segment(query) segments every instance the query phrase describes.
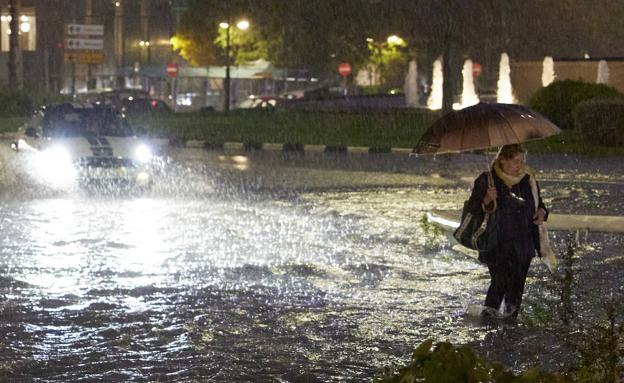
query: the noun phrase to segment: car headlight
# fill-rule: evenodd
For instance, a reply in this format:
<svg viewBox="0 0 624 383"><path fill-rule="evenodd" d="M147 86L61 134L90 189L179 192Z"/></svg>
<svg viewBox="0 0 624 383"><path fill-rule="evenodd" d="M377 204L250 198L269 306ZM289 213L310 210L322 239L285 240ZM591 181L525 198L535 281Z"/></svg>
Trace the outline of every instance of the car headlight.
<svg viewBox="0 0 624 383"><path fill-rule="evenodd" d="M152 154L151 150L148 146L144 144L140 144L135 150L135 156L138 161L142 163L144 163L149 162L152 158Z"/></svg>
<svg viewBox="0 0 624 383"><path fill-rule="evenodd" d="M38 159L38 168L41 178L55 185L65 185L75 179L76 174L76 170L69 152L63 147L59 146L55 146L42 151Z"/></svg>
<svg viewBox="0 0 624 383"><path fill-rule="evenodd" d="M136 177L136 182L138 186L145 186L149 185L151 176L146 172L141 171L141 172L138 173Z"/></svg>

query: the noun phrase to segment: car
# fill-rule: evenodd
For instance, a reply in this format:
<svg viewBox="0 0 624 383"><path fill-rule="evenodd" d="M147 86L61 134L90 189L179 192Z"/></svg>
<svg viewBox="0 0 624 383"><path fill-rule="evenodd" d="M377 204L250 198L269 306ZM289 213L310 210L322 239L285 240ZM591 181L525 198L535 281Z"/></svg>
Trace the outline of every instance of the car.
<svg viewBox="0 0 624 383"><path fill-rule="evenodd" d="M122 90L96 91L78 95L78 99L83 102L88 102L96 104L111 104L131 116L137 115L137 116L155 112L157 113L172 112L171 108L168 104L161 100L156 98L152 98L147 92L141 90L131 89L120 89Z"/></svg>
<svg viewBox="0 0 624 383"><path fill-rule="evenodd" d="M112 105L100 105L88 103L69 103L49 104L38 109L30 121L20 128L12 148L19 154L23 154L27 171L38 180L49 186L64 187L75 184L84 188L114 192L124 190L145 191L150 189L153 181L150 169L153 158L152 151L148 144L139 138L126 119L124 114Z"/></svg>
<svg viewBox="0 0 624 383"><path fill-rule="evenodd" d="M273 96L250 96L250 97L240 102L236 107L238 109L255 109L272 110L276 108L278 103L278 98Z"/></svg>
<svg viewBox="0 0 624 383"><path fill-rule="evenodd" d="M121 100L121 104L124 111L129 114L134 115L139 115L154 112L171 112L171 109L164 101L151 98L137 98L130 96L129 97Z"/></svg>

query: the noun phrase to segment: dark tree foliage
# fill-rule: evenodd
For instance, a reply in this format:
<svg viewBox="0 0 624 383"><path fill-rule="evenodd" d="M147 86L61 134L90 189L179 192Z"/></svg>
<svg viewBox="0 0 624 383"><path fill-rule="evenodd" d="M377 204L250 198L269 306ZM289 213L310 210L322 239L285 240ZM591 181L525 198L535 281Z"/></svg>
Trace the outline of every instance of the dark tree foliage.
<svg viewBox="0 0 624 383"><path fill-rule="evenodd" d="M214 40L217 35L219 21L243 17L250 18L255 38L263 40L266 47L266 59L281 67L303 69L314 75L335 74L336 64L346 60L356 67L367 60L369 53L366 42L367 37L381 41L391 34L399 35L405 39L411 56L417 57L422 67L429 67L437 57L447 53L447 74L455 84L464 58L470 57L493 69L483 75L494 77L502 51L508 53L513 60L541 60L546 55L557 57L581 57L586 53L595 56L622 56L622 49L618 42L624 38L624 3L620 0L601 0L598 4L591 0L508 0L314 0L196 0L185 14L177 35L185 38L194 61L203 64L219 62L222 49L215 47Z"/></svg>

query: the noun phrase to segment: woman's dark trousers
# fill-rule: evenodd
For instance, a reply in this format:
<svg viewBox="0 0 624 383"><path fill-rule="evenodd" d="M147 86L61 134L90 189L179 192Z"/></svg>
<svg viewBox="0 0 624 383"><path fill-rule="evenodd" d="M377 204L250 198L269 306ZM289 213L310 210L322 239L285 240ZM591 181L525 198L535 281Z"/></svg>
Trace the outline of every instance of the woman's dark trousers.
<svg viewBox="0 0 624 383"><path fill-rule="evenodd" d="M525 256L519 256L516 254L509 253L505 254L496 254L493 261L488 263L488 267L491 278L491 282L486 297L485 306L498 310L504 299L505 305L505 314L511 315L516 317L521 303L527 274L531 261L531 257Z"/></svg>

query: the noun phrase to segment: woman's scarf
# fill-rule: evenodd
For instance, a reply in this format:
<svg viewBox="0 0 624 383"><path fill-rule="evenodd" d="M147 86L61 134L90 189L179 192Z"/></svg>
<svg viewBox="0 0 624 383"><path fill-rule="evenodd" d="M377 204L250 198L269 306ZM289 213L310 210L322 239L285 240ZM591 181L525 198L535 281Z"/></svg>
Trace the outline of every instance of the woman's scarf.
<svg viewBox="0 0 624 383"><path fill-rule="evenodd" d="M494 161L494 169L497 175L506 185L506 186L510 188L515 185L519 183L524 178L527 173L526 170L529 169L525 167L525 171L518 177L514 176L508 174L503 171L498 160Z"/></svg>
<svg viewBox="0 0 624 383"><path fill-rule="evenodd" d="M505 184L509 188L517 184L528 174L536 212L539 207L539 197L535 172L527 166L521 176L516 177L508 174L503 171L498 161L494 161L494 169L497 175ZM548 268L551 273L553 273L557 265L557 260L554 252L551 247L546 226L544 223L538 225L539 241L539 254L542 261Z"/></svg>

